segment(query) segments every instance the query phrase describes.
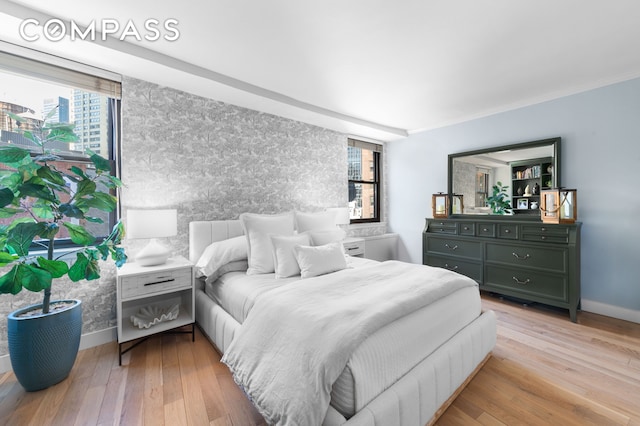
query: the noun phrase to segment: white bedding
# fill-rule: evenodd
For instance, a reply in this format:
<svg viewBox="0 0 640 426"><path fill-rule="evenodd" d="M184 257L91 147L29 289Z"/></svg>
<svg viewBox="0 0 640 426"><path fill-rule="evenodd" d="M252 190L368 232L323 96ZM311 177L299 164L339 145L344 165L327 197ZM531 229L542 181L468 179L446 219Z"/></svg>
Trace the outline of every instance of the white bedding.
<svg viewBox="0 0 640 426"><path fill-rule="evenodd" d="M248 304L254 307L245 311L246 305L232 315L246 318L226 352L223 359L230 367L236 379L251 397L267 421L276 424L320 424L327 410L333 384L341 376L349 359L355 360L354 369L358 368L358 356L368 360L359 365L376 364L377 349L368 350L367 337L382 329L389 339L394 339L404 322L424 320L420 315L414 316L424 304L435 303L450 294L461 293L460 299L473 298L472 293L477 294L476 283L460 275L440 269L394 262L385 263L357 270L351 269L298 282L294 279L276 288L265 291L266 283ZM442 318L438 313L452 314L443 304L431 314L431 321L460 323L455 326L464 328L466 320L457 315ZM437 339L447 339L444 333L433 341L434 348L438 346ZM469 318L478 317L479 305L478 310L469 314ZM360 352L355 349L362 344ZM385 370L389 367L384 360ZM392 366L392 374L397 373Z"/></svg>
<svg viewBox="0 0 640 426"><path fill-rule="evenodd" d="M332 387L331 398L331 405L344 416L348 418L357 412L420 361L479 315L481 308L480 298L477 289L470 287L453 293L446 299L434 303L427 309L421 309L381 329L367 338L356 350ZM249 310L259 295L266 291L300 279L300 277L275 280L273 274L247 276L244 272L232 272L224 275L217 280L204 286L205 293L214 300L239 323L243 322ZM377 263L370 260L358 258L350 258L349 262L352 267L361 267ZM371 375L372 370L379 374Z"/></svg>

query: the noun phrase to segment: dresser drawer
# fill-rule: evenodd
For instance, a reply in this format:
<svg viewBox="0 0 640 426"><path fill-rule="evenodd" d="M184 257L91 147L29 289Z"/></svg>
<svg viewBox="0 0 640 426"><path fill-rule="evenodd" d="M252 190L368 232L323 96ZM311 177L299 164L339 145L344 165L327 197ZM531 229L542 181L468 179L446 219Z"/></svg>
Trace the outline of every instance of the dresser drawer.
<svg viewBox="0 0 640 426"><path fill-rule="evenodd" d="M488 262L506 264L521 267L541 268L547 271L551 271L563 273L567 271L568 254L568 250L560 248L544 247L510 244L487 243L485 249L485 260Z"/></svg>
<svg viewBox="0 0 640 426"><path fill-rule="evenodd" d="M458 259L459 258L426 255L424 260L426 265L447 269L461 274L471 278L478 282L482 282L482 264Z"/></svg>
<svg viewBox="0 0 640 426"><path fill-rule="evenodd" d="M475 235L474 226L473 224L465 223L460 223L459 226L459 234L462 235L469 236L473 236Z"/></svg>
<svg viewBox="0 0 640 426"><path fill-rule="evenodd" d="M121 297L124 299L132 298L181 288L188 288L192 286L192 269L190 268L184 268L166 271L160 271L152 273L127 276L121 278L120 285Z"/></svg>
<svg viewBox="0 0 640 426"><path fill-rule="evenodd" d="M476 235L480 237L490 237L492 238L496 236L496 225L493 223L483 223L481 222L476 224Z"/></svg>
<svg viewBox="0 0 640 426"><path fill-rule="evenodd" d="M426 246L428 254L441 254L460 257L464 257L474 259L481 260L482 252L481 243L476 241L471 241L457 240L452 238L434 237L428 237Z"/></svg>
<svg viewBox="0 0 640 426"><path fill-rule="evenodd" d="M527 241L561 243L565 244L569 243L569 228L565 226L556 226L534 225L522 225L522 240Z"/></svg>
<svg viewBox="0 0 640 426"><path fill-rule="evenodd" d="M498 237L502 239L512 239L517 240L519 236L519 226L515 224L498 224Z"/></svg>
<svg viewBox="0 0 640 426"><path fill-rule="evenodd" d="M566 275L544 274L546 273L523 269L502 267L493 265L486 265L484 273L484 285L482 289L495 290L496 292L513 295L526 299L527 297L534 297L538 299L547 299L564 302L568 302L568 285Z"/></svg>
<svg viewBox="0 0 640 426"><path fill-rule="evenodd" d="M457 230L457 223L454 221L438 220L434 220L429 222L428 232L437 233L456 234Z"/></svg>

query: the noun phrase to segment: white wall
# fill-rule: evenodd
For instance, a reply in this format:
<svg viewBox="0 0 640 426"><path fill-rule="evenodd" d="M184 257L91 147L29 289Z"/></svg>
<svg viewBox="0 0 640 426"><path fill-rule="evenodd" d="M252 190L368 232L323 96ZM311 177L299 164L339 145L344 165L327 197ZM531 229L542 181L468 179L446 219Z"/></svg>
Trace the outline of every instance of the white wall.
<svg viewBox="0 0 640 426"><path fill-rule="evenodd" d="M404 140L386 144L389 178L389 231L400 234L399 259L417 263L422 263L421 233L426 218L431 216L431 194L447 190L447 155L453 153L506 144L543 139L558 136L562 137L561 160L562 186L578 189L578 218L582 223L582 287L583 309L598 311L602 313L623 312L619 317L640 322L640 223L637 219L640 211L640 78L629 81L488 117L415 134Z"/></svg>

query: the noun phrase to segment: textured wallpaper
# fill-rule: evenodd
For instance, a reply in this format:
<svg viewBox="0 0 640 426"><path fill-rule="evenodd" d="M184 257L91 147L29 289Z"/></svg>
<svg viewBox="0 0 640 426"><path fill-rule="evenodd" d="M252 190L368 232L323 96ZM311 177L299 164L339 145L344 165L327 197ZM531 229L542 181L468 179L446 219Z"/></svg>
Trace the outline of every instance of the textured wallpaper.
<svg viewBox="0 0 640 426"><path fill-rule="evenodd" d="M122 179L126 185L121 194L122 212L125 219L128 208L176 208L178 212L178 235L168 241L177 254L188 256L188 223L193 220L236 219L241 212L273 213L296 209L310 211L346 205L347 189L346 136L329 130L267 114L230 105L127 77L123 80ZM75 283L54 282L52 299L75 298L83 300L83 334L116 326L115 266L109 264L102 267L102 277L98 281ZM6 317L9 312L32 303L41 303L41 295L24 291L17 296L0 295L0 356L7 353L6 334ZM130 254L134 253L144 242L132 241L127 243ZM369 233L379 233L380 227L372 227ZM357 228L359 233L367 232L367 228Z"/></svg>

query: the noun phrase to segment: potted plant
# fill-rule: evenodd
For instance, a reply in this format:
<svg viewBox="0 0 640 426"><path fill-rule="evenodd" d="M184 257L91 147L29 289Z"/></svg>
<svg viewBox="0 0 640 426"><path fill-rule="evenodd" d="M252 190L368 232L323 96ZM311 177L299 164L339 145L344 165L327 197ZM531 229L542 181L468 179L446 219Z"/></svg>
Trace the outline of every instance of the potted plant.
<svg viewBox="0 0 640 426"><path fill-rule="evenodd" d="M124 227L119 221L105 240L99 241L84 227L88 223L103 223L102 219L91 213L96 211L113 212L117 207L117 198L109 192L122 186L120 179L110 174L111 167L108 161L96 153L87 151L95 172L74 165L62 171L61 159L49 146L55 142L77 142L73 124L46 122L56 113L54 108L33 130L17 130L34 145L34 151L7 144L0 148L0 219L11 219L8 224L0 225L0 267L5 267L0 278L0 293L17 294L23 289L43 293L43 303L22 308L8 315L8 339L11 362L16 378L28 392L46 388L66 378L75 362L82 328L82 306L79 300L50 301L52 280L64 278L76 282L82 280L94 280L100 277L99 261L111 258L118 267L126 262L126 253L119 245L124 235ZM63 229L77 247L70 253L57 254L55 250L55 239ZM20 125L22 118L7 111L10 118Z"/></svg>
<svg viewBox="0 0 640 426"><path fill-rule="evenodd" d="M509 187L507 186L503 186L499 180L495 185L492 186L492 195L486 198L486 201L489 207L491 207L493 214L501 215L510 214L512 209L510 202L509 196L506 191Z"/></svg>

